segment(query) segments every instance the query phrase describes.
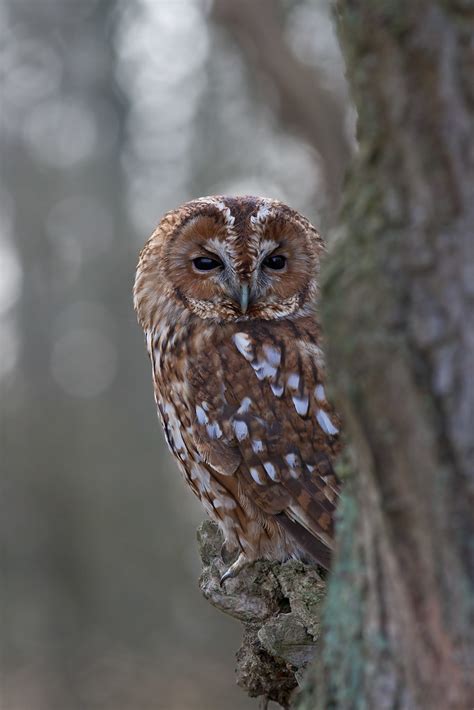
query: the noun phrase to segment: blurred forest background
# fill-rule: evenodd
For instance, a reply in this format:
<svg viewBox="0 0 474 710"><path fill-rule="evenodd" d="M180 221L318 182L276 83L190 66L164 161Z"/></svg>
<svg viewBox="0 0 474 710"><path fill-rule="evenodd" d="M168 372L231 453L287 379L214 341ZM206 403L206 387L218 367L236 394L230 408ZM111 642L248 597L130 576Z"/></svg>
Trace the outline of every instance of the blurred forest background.
<svg viewBox="0 0 474 710"><path fill-rule="evenodd" d="M200 570L194 532L203 515L167 453L155 413L148 361L132 307L131 288L139 249L163 213L190 198L211 193L252 193L281 198L326 228L333 221L343 174L354 139L354 114L347 95L342 62L327 0L192 1L188 0L3 0L0 7L1 130L0 238L0 358L2 479L1 542L0 706L4 710L242 710L257 705L233 684L234 653L239 644L240 626L211 608L199 594L196 579Z"/></svg>

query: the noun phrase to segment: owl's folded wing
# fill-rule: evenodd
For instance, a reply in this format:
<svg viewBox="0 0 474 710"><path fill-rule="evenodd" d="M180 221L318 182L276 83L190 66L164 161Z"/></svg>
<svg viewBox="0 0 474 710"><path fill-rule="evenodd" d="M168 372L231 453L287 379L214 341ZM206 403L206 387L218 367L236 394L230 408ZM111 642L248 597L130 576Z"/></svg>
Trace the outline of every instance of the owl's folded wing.
<svg viewBox="0 0 474 710"><path fill-rule="evenodd" d="M213 362L200 363L195 369L196 375L191 383L196 413L194 436L199 452L205 462L221 476L232 476L243 493L268 514L278 516L278 521L299 544L324 567L328 566L333 534L333 518L340 486L330 462L339 449L338 435L339 421L327 401L321 379L323 367L319 348L302 333L285 333L287 325L281 324L276 338L274 328L260 326L258 332L251 332L250 327L234 334L230 342L223 344Z"/></svg>

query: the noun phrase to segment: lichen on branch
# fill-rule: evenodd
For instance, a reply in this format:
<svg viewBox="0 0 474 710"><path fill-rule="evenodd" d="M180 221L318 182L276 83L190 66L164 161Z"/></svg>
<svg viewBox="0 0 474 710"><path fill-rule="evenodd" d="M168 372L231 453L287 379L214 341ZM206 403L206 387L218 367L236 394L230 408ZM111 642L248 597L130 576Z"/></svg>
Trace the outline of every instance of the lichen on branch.
<svg viewBox="0 0 474 710"><path fill-rule="evenodd" d="M237 655L237 682L252 697L262 696L263 700L274 700L287 709L297 693L304 669L315 657L318 647L320 610L325 594L325 583L315 567L293 560L284 563L265 561L259 561L244 568L235 578L227 580L221 585L220 579L227 566L221 555L223 539L217 524L205 520L198 529L198 544L203 566L199 582L202 593L212 605L242 622L244 626L242 645Z"/></svg>

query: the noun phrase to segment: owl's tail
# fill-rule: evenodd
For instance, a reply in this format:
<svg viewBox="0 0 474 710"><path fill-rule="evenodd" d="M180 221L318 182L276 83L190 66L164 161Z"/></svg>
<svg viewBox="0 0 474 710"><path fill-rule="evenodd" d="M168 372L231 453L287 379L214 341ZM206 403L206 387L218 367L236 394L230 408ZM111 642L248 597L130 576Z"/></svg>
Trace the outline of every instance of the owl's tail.
<svg viewBox="0 0 474 710"><path fill-rule="evenodd" d="M332 550L327 544L317 537L304 526L300 522L290 519L287 513L283 512L275 516L279 524L289 535L303 552L307 554L309 560L329 571L331 562L331 556Z"/></svg>

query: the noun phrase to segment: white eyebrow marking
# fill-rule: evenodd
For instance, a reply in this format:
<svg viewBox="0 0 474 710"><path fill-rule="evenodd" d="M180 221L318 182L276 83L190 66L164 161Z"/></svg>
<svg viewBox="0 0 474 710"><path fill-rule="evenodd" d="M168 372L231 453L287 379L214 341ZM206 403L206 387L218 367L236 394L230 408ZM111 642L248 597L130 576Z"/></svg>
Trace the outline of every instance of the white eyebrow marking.
<svg viewBox="0 0 474 710"><path fill-rule="evenodd" d="M318 409L316 417L319 424L323 431L329 435L333 435L337 434L339 430L333 425L329 417L324 410Z"/></svg>
<svg viewBox="0 0 474 710"><path fill-rule="evenodd" d="M280 245L280 243L274 240L267 239L261 240L259 245L260 247L259 253L262 260L276 250Z"/></svg>
<svg viewBox="0 0 474 710"><path fill-rule="evenodd" d="M222 259L223 263L224 262L228 261L229 255L228 245L226 245L220 240L216 238L209 238L204 245L208 250L213 252Z"/></svg>
<svg viewBox="0 0 474 710"><path fill-rule="evenodd" d="M222 214L227 225L231 227L234 226L235 218L231 213L230 208L225 205L225 203L219 200L214 200L214 204L215 204Z"/></svg>
<svg viewBox="0 0 474 710"><path fill-rule="evenodd" d="M261 224L268 218L270 211L270 207L266 201L260 205L257 211L256 215L251 216L250 220L253 226L257 226L255 225Z"/></svg>
<svg viewBox="0 0 474 710"><path fill-rule="evenodd" d="M304 416L307 414L309 406L309 400L307 396L301 397L293 396L292 399L296 410L299 415Z"/></svg>

